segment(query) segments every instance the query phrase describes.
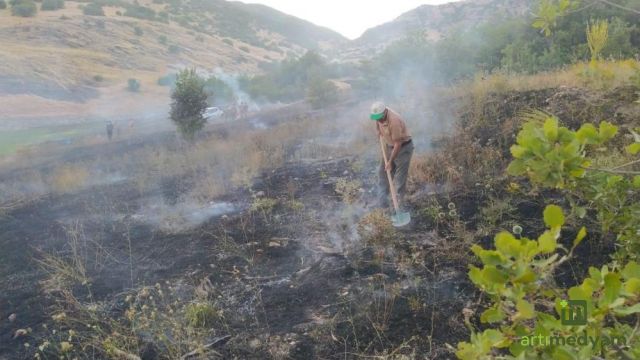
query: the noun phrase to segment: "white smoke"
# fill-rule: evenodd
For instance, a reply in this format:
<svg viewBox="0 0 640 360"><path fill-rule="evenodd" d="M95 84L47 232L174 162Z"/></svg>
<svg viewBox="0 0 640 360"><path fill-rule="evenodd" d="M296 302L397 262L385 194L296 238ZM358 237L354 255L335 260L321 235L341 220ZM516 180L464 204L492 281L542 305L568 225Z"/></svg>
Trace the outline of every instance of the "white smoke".
<svg viewBox="0 0 640 360"><path fill-rule="evenodd" d="M237 99L238 103L244 103L248 105L249 111L258 111L262 108L251 98L251 96L240 88L237 74L229 74L219 67L214 69L213 74L215 77L223 82L233 90L234 94Z"/></svg>

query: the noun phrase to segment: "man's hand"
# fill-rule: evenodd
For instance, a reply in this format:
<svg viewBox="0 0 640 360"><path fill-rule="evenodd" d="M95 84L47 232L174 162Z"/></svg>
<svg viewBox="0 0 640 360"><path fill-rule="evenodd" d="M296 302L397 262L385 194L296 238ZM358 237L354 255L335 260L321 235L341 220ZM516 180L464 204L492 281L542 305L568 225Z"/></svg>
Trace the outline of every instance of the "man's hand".
<svg viewBox="0 0 640 360"><path fill-rule="evenodd" d="M395 140L392 152L385 165L385 169L386 171L390 171L392 170L393 162L396 158L399 153L402 146L401 142Z"/></svg>

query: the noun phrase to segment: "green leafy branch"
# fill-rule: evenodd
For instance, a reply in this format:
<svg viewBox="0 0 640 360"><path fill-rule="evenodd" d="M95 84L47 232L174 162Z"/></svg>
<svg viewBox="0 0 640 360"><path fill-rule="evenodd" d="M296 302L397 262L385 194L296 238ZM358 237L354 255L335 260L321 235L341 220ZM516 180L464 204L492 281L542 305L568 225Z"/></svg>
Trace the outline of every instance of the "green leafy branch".
<svg viewBox="0 0 640 360"><path fill-rule="evenodd" d="M586 227L581 227L568 250L558 242L566 218L558 206L548 205L543 213L544 221L548 229L536 239L519 238L508 232L498 233L494 240L495 249L485 249L475 244L471 249L482 263L482 267L470 266L469 276L473 283L487 295L491 303L480 316L480 322L491 327L481 331L477 330L467 321L471 334L470 341L459 343L456 355L461 359L535 359L539 358L572 359L602 358L609 359L640 359L640 341L636 338L640 327L640 267L637 262L640 230L637 223L640 213L636 192L640 185L640 178L634 170L620 170L637 164L640 160L631 160L608 169L600 169L590 166L595 159L587 156L593 149L606 150L605 144L617 135L619 128L605 121L597 127L591 124L583 124L576 132L561 126L556 117L539 111L524 113L526 121L517 137L517 143L510 149L514 159L508 169L509 174L526 176L533 184L562 190L569 199L574 213L583 218L589 209L594 212L604 231L616 235L618 249L611 264L599 268L590 267L588 275L580 284L566 290L554 283L554 273L559 266L573 257L575 248L587 237ZM582 325L562 325L561 316L568 303L565 299L586 301L588 317ZM600 339L589 345L557 342L532 344L527 341L533 336L558 338L582 333L587 339ZM640 139L633 131L635 142L625 148L628 155L634 156L640 152Z"/></svg>

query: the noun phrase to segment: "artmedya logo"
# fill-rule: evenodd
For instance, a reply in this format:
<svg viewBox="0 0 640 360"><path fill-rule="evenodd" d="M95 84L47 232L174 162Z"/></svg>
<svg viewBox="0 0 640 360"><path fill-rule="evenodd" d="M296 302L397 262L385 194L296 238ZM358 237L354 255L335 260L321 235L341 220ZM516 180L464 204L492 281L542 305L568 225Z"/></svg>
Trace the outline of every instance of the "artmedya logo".
<svg viewBox="0 0 640 360"><path fill-rule="evenodd" d="M553 334L547 335L537 334L521 337L519 341L521 346L584 346L591 345L594 349L599 346L622 345L626 345L627 341L625 336L590 335L584 330L580 335L576 334ZM580 326L587 325L588 311L587 300L563 300L559 301L560 308L560 323L565 326Z"/></svg>
<svg viewBox="0 0 640 360"><path fill-rule="evenodd" d="M587 325L587 300L560 300L561 312L561 316L560 320L562 325L573 326Z"/></svg>

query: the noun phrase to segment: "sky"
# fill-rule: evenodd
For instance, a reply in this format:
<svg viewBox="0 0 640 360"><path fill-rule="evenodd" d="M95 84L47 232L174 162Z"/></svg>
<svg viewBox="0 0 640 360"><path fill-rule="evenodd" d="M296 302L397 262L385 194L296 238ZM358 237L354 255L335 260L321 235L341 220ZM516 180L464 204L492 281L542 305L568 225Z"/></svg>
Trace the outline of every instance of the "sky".
<svg viewBox="0 0 640 360"><path fill-rule="evenodd" d="M247 3L258 3L266 5L286 13L309 21L315 24L332 29L351 39L357 38L367 29L394 19L403 13L425 4L434 5L457 1L459 0L340 0L241 0Z"/></svg>

